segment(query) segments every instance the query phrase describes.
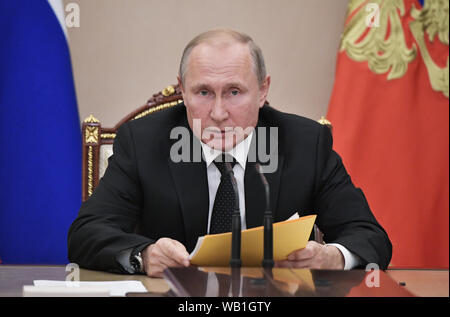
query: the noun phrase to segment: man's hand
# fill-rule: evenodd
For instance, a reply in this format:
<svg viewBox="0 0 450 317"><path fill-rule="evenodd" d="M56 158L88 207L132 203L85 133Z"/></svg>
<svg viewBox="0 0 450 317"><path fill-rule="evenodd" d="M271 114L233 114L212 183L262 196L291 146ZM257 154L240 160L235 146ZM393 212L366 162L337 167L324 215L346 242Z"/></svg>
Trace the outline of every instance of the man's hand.
<svg viewBox="0 0 450 317"><path fill-rule="evenodd" d="M149 277L162 277L162 272L169 267L185 267L189 266L189 255L184 245L177 241L169 238L161 238L154 243L150 245L141 252L143 261L144 270Z"/></svg>
<svg viewBox="0 0 450 317"><path fill-rule="evenodd" d="M322 269L344 269L344 257L337 247L330 245L323 245L313 241L309 241L304 249L297 250L288 255L288 259L286 260L275 262L275 267L301 268Z"/></svg>

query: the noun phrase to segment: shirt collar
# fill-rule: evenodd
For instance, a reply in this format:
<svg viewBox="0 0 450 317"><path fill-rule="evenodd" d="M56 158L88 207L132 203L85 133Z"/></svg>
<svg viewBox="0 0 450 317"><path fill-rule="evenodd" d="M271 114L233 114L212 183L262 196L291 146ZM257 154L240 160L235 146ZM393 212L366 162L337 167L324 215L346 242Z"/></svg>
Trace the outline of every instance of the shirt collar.
<svg viewBox="0 0 450 317"><path fill-rule="evenodd" d="M249 150L252 138L254 131L252 131L248 136L234 147L234 148L224 152L220 150L214 149L210 147L206 144L200 141L204 158L208 167L217 157L223 153L231 155L239 164L245 170L246 163Z"/></svg>

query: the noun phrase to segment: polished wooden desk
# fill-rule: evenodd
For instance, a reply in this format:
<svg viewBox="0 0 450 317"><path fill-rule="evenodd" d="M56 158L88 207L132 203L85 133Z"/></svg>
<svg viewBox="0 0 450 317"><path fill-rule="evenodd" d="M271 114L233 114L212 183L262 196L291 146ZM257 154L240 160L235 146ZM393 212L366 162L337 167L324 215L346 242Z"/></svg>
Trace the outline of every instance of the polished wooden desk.
<svg viewBox="0 0 450 317"><path fill-rule="evenodd" d="M66 270L66 266L62 265L54 266L24 265L0 265L0 297L11 296L22 296L22 287L25 285L33 285L33 280L60 280L64 281L70 272ZM416 296L431 297L449 297L449 270L386 270L387 275L394 281L401 284L407 290ZM137 275L122 275L103 272L80 269L80 281L98 281L137 280L141 281L148 291L155 295L166 295L170 290L168 283L163 279L149 277Z"/></svg>

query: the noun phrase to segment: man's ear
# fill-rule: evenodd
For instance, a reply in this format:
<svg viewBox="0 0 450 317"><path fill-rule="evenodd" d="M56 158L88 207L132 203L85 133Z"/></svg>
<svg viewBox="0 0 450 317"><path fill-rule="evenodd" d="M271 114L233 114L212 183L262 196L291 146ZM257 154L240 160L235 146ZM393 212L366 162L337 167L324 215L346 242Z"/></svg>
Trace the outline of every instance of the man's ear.
<svg viewBox="0 0 450 317"><path fill-rule="evenodd" d="M180 77L178 76L177 75L177 79L179 87L180 88L183 100L185 106L187 107L187 103L188 103L186 94L185 87L184 88L183 83Z"/></svg>
<svg viewBox="0 0 450 317"><path fill-rule="evenodd" d="M178 84L183 95L184 95L184 88L181 80L179 76L177 76L177 78Z"/></svg>
<svg viewBox="0 0 450 317"><path fill-rule="evenodd" d="M259 106L260 108L264 106L269 91L271 80L271 79L270 75L267 75L263 82L260 86L260 95Z"/></svg>

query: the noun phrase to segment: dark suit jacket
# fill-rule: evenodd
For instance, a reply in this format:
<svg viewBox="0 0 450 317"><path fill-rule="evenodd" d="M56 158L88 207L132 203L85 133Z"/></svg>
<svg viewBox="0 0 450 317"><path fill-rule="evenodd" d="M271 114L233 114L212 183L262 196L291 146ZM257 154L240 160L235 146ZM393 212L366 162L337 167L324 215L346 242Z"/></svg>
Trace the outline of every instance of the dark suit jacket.
<svg viewBox="0 0 450 317"><path fill-rule="evenodd" d="M203 161L174 163L170 157L170 149L177 140L169 138L172 128L181 126L189 129L184 104L123 124L118 130L108 167L93 194L81 207L79 214L69 230L68 239L69 260L86 268L117 272L124 272L116 257L121 251L152 243L163 236L180 241L190 253L196 244L197 238L206 234L207 228L209 200L206 165ZM367 263L377 263L385 269L391 260L392 247L386 233L374 217L361 190L355 187L346 171L340 158L332 149L332 138L329 128L309 119L280 112L266 105L260 109L257 127L278 127L278 167L275 173L265 174L270 185L272 211L276 222L285 220L297 211L299 215L318 214L316 223L324 234L324 241L339 243L360 257L363 265ZM264 190L259 177L254 168L255 163L247 161L244 178L247 228L263 225L263 213L265 209ZM252 141L253 147L262 136L257 130Z"/></svg>

